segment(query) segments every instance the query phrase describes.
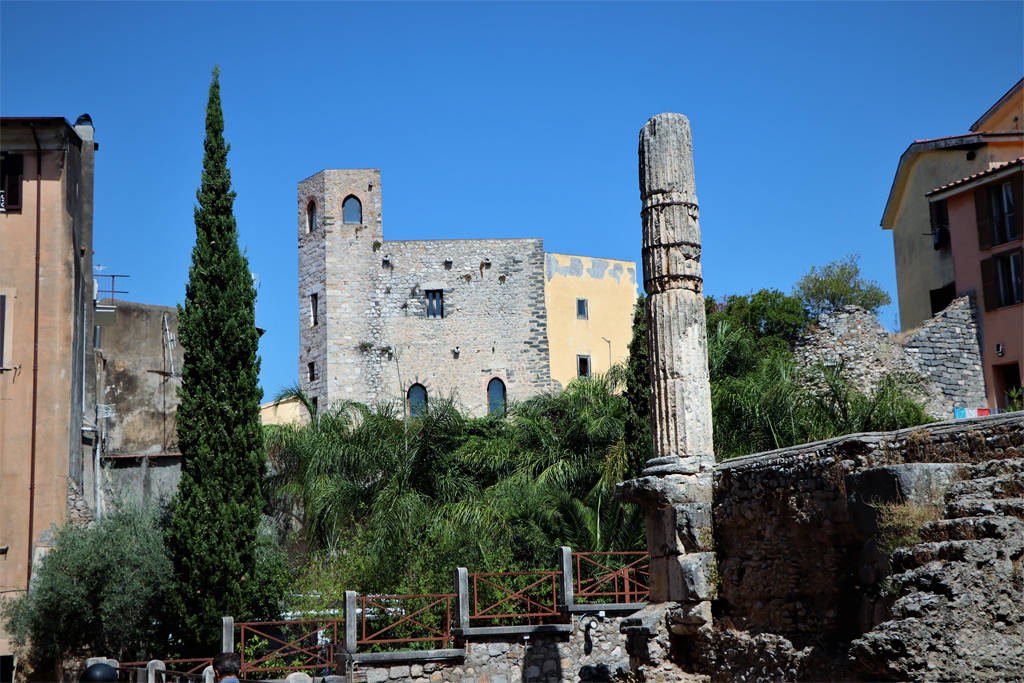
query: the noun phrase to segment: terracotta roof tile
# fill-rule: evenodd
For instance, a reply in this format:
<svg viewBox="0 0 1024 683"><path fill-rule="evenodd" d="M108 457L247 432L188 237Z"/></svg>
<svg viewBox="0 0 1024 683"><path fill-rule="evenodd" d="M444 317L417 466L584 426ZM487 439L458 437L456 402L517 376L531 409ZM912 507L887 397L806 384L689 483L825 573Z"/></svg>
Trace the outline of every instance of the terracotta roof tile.
<svg viewBox="0 0 1024 683"><path fill-rule="evenodd" d="M961 185L968 182L978 179L997 172L1015 164L1018 165L1024 162L1024 156L1017 159L1000 163L987 170L976 173L972 175L952 182L935 189L927 193L926 196Z"/></svg>

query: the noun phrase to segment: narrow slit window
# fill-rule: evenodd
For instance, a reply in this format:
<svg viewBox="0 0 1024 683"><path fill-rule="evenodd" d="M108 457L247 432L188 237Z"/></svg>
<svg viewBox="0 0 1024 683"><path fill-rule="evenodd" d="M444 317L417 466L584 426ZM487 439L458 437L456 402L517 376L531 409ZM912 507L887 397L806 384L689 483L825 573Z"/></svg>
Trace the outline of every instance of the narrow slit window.
<svg viewBox="0 0 1024 683"><path fill-rule="evenodd" d="M316 204L312 200L307 207L307 233L310 233L316 230Z"/></svg>
<svg viewBox="0 0 1024 683"><path fill-rule="evenodd" d="M443 290L426 290L427 304L427 318L431 318L440 319L444 317Z"/></svg>
<svg viewBox="0 0 1024 683"><path fill-rule="evenodd" d="M314 382L316 378L315 367L315 362L307 362L308 380L310 382Z"/></svg>
<svg viewBox="0 0 1024 683"><path fill-rule="evenodd" d="M422 384L416 383L411 386L407 393L408 406L410 416L414 418L423 416L426 412L428 397L427 390Z"/></svg>
<svg viewBox="0 0 1024 683"><path fill-rule="evenodd" d="M317 293L310 294L310 316L311 326L318 326L318 321L319 297Z"/></svg>
<svg viewBox="0 0 1024 683"><path fill-rule="evenodd" d="M506 398L506 389L504 384L499 378L495 378L489 381L487 388L488 400L489 408L487 413L503 413L505 408Z"/></svg>
<svg viewBox="0 0 1024 683"><path fill-rule="evenodd" d="M578 363L578 377L589 377L591 374L591 365L589 356L581 355L577 355Z"/></svg>
<svg viewBox="0 0 1024 683"><path fill-rule="evenodd" d="M362 224L361 203L355 196L350 196L343 202L343 220L345 224Z"/></svg>
<svg viewBox="0 0 1024 683"><path fill-rule="evenodd" d="M585 320L588 319L588 299L577 299L577 318Z"/></svg>

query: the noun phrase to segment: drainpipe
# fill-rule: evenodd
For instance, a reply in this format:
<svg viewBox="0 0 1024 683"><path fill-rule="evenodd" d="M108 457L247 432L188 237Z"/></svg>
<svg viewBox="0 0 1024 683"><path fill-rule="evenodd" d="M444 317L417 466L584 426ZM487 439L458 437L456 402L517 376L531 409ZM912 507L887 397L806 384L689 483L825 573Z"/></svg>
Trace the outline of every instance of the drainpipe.
<svg viewBox="0 0 1024 683"><path fill-rule="evenodd" d="M36 208L35 272L34 295L32 402L31 423L29 513L28 524L28 550L26 590L30 590L34 542L34 500L37 438L38 366L39 334L39 317L41 241L41 169L42 165L41 150L34 124L30 123L37 153Z"/></svg>

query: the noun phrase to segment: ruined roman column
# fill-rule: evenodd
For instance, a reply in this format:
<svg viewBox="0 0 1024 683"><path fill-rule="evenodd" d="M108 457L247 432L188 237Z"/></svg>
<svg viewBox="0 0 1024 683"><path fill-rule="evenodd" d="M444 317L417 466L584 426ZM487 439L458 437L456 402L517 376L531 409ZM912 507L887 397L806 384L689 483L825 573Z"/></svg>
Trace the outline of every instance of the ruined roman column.
<svg viewBox="0 0 1024 683"><path fill-rule="evenodd" d="M647 539L651 558L651 602L682 602L673 618L679 625L675 633L691 633L710 620L710 599L713 595L716 572L712 549L711 510L714 463L706 331L700 259L701 241L692 157L692 141L689 121L681 114L665 113L650 119L639 134L639 171L643 232L642 253L651 372L651 415L654 457L647 462L640 478L619 484L615 495L623 501L636 503L647 509Z"/></svg>

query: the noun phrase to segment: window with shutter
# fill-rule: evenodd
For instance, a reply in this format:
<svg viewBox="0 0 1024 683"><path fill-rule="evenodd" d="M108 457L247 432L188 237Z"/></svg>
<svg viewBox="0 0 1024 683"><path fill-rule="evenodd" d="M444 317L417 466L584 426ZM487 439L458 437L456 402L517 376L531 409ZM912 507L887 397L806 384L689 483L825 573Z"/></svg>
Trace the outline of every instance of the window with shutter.
<svg viewBox="0 0 1024 683"><path fill-rule="evenodd" d="M998 293L995 276L995 265L993 257L980 261L982 280L982 286L984 302L984 307L986 311L993 310L998 308Z"/></svg>
<svg viewBox="0 0 1024 683"><path fill-rule="evenodd" d="M992 246L997 246L1017 239L1016 221L1011 183L1007 182L987 187L991 211L990 216L992 227Z"/></svg>
<svg viewBox="0 0 1024 683"><path fill-rule="evenodd" d="M991 228L989 214L989 205L987 188L982 187L975 189L974 193L977 227L979 243L979 250L985 250L991 248Z"/></svg>
<svg viewBox="0 0 1024 683"><path fill-rule="evenodd" d="M4 362L6 358L6 295L0 295L0 368L6 368L7 366Z"/></svg>
<svg viewBox="0 0 1024 683"><path fill-rule="evenodd" d="M1018 239L1024 236L1024 173L1020 173L1010 178L1011 193L1014 209L1014 219L1016 236Z"/></svg>
<svg viewBox="0 0 1024 683"><path fill-rule="evenodd" d="M1022 253L1019 249L1012 252L1001 254L994 257L995 265L995 277L997 282L999 302L1000 307L1018 304L1024 302L1024 282L1022 282Z"/></svg>
<svg viewBox="0 0 1024 683"><path fill-rule="evenodd" d="M0 211L20 210L22 206L23 156L18 154L1 153L0 158Z"/></svg>
<svg viewBox="0 0 1024 683"><path fill-rule="evenodd" d="M427 299L427 318L440 319L444 317L443 294L443 290L429 290L425 292Z"/></svg>
<svg viewBox="0 0 1024 683"><path fill-rule="evenodd" d="M948 215L947 200L939 200L930 203L931 228L933 239L933 247L935 251L950 246L950 239Z"/></svg>

